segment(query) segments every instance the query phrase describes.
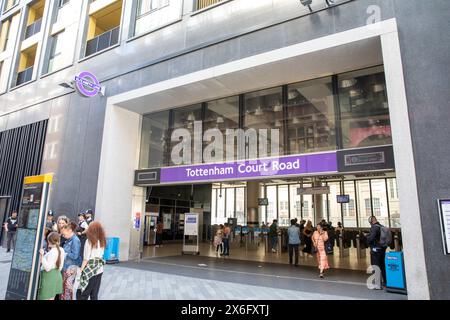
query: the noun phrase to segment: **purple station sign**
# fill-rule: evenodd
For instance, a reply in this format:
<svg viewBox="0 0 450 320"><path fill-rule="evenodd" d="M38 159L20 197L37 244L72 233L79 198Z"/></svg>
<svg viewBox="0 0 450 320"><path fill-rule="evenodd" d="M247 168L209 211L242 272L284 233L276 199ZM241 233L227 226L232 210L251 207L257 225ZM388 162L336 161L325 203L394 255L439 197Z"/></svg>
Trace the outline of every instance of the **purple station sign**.
<svg viewBox="0 0 450 320"><path fill-rule="evenodd" d="M211 181L251 179L276 177L277 176L285 176L300 175L322 173L336 173L338 169L336 152L305 155L288 156L275 158L260 159L252 161L243 161L223 163L205 164L186 166L161 168L160 177L160 183L174 183Z"/></svg>
<svg viewBox="0 0 450 320"><path fill-rule="evenodd" d="M93 97L97 95L101 90L101 87L99 82L95 75L90 72L86 71L84 71L79 73L79 74L75 76L75 87L80 94L86 97Z"/></svg>

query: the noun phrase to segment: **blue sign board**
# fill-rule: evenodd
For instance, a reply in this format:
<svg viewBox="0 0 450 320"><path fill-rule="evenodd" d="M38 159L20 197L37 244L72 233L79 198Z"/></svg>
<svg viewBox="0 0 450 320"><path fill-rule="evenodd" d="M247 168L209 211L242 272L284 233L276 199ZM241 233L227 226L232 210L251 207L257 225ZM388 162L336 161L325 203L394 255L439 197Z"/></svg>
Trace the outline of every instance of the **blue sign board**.
<svg viewBox="0 0 450 320"><path fill-rule="evenodd" d="M246 227L242 227L242 232L243 234L247 234L249 232L249 228L245 226Z"/></svg>
<svg viewBox="0 0 450 320"><path fill-rule="evenodd" d="M240 226L236 226L235 229L235 233L239 233L237 234L241 233L241 227Z"/></svg>
<svg viewBox="0 0 450 320"><path fill-rule="evenodd" d="M385 257L386 277L386 290L391 292L404 293L406 294L406 283L404 266L403 253L401 252L387 252Z"/></svg>

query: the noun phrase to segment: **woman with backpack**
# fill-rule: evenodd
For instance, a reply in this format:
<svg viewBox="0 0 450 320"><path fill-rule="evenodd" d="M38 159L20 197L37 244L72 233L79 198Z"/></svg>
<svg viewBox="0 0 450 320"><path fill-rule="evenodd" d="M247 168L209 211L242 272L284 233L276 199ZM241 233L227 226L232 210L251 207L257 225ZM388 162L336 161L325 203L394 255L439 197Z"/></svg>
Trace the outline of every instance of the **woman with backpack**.
<svg viewBox="0 0 450 320"><path fill-rule="evenodd" d="M371 216L369 219L369 223L371 224L371 228L370 233L367 238L368 243L370 247L370 251L371 263L372 266L377 266L381 271L382 278L380 279L381 281L373 288L379 290L383 289L383 284L384 286L386 282L385 259L386 250L392 240L392 236L388 228L385 227L380 224L375 216Z"/></svg>
<svg viewBox="0 0 450 320"><path fill-rule="evenodd" d="M43 248L39 251L41 258L43 270L41 272L38 300L54 300L56 295L63 293L63 282L61 270L63 269L65 254L64 249L60 247L60 235L56 232L51 232L48 236L47 240L49 252L45 253Z"/></svg>

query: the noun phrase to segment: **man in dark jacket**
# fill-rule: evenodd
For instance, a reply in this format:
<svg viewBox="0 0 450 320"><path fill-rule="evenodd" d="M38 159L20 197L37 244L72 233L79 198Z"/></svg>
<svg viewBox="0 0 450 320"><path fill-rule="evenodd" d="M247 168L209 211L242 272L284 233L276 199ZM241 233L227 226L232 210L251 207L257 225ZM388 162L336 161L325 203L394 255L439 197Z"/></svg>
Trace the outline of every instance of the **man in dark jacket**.
<svg viewBox="0 0 450 320"><path fill-rule="evenodd" d="M12 243L14 250L15 248L16 234L18 223L17 211L13 211L11 215L7 220L5 224L5 231L7 231L7 252L10 252L11 248L11 243Z"/></svg>
<svg viewBox="0 0 450 320"><path fill-rule="evenodd" d="M375 216L369 217L369 223L371 224L371 228L369 236L367 237L368 243L370 247L371 259L371 266L377 266L381 271L381 284L375 289L382 289L382 287L386 282L385 259L386 247L380 246L381 228L381 224L377 220Z"/></svg>

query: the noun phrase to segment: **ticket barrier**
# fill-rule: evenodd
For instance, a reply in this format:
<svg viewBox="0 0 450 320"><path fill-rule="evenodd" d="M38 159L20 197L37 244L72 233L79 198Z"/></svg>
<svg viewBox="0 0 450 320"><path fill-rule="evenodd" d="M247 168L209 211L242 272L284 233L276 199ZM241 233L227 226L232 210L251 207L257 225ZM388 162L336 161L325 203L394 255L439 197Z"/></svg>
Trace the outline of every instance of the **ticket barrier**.
<svg viewBox="0 0 450 320"><path fill-rule="evenodd" d="M360 234L357 234L356 237L356 243L357 257L358 259L367 257L366 256L366 249L362 247L361 238Z"/></svg>
<svg viewBox="0 0 450 320"><path fill-rule="evenodd" d="M342 257L340 258L349 256L349 248L345 248L344 246L344 242L343 235L341 234L339 234L339 256Z"/></svg>

